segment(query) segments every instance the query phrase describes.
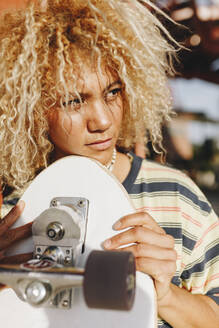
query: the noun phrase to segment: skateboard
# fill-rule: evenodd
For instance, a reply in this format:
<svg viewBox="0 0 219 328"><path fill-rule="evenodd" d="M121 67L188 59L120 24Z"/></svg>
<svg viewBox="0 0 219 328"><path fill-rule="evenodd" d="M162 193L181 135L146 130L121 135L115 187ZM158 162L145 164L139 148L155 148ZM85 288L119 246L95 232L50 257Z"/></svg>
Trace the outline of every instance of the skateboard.
<svg viewBox="0 0 219 328"><path fill-rule="evenodd" d="M147 275L140 272L135 272L134 256L129 252L103 251L102 246L103 241L117 233L111 227L122 216L136 212L125 189L109 171L97 161L79 156L69 156L56 161L44 170L34 179L25 192L22 197L26 204L24 211L16 226L33 221L32 231L34 235L27 240L17 243L10 252L14 254L34 252L34 259L20 265L0 265L0 282L12 288L5 288L0 293L0 305L1 321L6 327L39 328L57 328L62 326L71 327L103 327L110 328L120 326L130 328L136 325L141 328L153 328L157 326L155 293L152 279Z"/></svg>

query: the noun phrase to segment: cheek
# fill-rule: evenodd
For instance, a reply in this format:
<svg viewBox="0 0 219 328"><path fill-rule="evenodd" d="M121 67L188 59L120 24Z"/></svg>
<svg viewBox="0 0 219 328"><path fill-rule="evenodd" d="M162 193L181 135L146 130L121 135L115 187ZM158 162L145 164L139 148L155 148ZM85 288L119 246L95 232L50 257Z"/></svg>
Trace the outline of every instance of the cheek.
<svg viewBox="0 0 219 328"><path fill-rule="evenodd" d="M117 102L116 100L116 104L117 110L115 112L115 118L117 126L120 127L122 122L123 114L123 103L122 98L118 98Z"/></svg>
<svg viewBox="0 0 219 328"><path fill-rule="evenodd" d="M48 116L49 130L50 137L55 139L58 137L60 138L65 137L71 133L72 129L72 124L71 119L67 114L62 112L58 110L54 110L50 112Z"/></svg>
<svg viewBox="0 0 219 328"><path fill-rule="evenodd" d="M64 125L66 128L66 117L67 115L62 111L58 109L54 109L49 113L48 118L49 126L51 131L53 131L57 129L63 128Z"/></svg>
<svg viewBox="0 0 219 328"><path fill-rule="evenodd" d="M85 129L83 120L82 120L80 115L74 114L76 115L70 115L60 110L55 110L50 113L48 118L49 126L49 131L50 137L53 143L61 148L66 147L70 148L79 146L83 142L84 138L84 133Z"/></svg>

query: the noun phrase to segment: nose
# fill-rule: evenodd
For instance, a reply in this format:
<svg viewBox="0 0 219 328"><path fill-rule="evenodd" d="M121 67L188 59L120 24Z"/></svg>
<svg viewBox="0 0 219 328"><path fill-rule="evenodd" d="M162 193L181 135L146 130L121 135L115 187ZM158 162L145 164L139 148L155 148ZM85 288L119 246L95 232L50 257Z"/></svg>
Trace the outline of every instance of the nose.
<svg viewBox="0 0 219 328"><path fill-rule="evenodd" d="M87 121L87 125L89 132L103 132L105 131L111 126L112 122L112 114L110 109L104 101L105 100L97 100L92 103L92 104L89 109L88 114Z"/></svg>

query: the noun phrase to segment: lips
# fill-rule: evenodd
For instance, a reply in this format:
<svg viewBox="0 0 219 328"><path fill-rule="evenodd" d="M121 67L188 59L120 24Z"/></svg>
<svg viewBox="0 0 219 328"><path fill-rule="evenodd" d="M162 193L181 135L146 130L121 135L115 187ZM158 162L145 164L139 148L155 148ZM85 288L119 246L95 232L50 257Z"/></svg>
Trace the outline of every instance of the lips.
<svg viewBox="0 0 219 328"><path fill-rule="evenodd" d="M112 139L110 138L103 140L98 140L94 142L87 144L85 145L91 146L89 145L101 144L109 141L110 140Z"/></svg>
<svg viewBox="0 0 219 328"><path fill-rule="evenodd" d="M98 150L104 150L109 148L110 146L111 148L112 142L112 138L107 138L109 139L101 140L97 140L91 143L85 145L93 149Z"/></svg>

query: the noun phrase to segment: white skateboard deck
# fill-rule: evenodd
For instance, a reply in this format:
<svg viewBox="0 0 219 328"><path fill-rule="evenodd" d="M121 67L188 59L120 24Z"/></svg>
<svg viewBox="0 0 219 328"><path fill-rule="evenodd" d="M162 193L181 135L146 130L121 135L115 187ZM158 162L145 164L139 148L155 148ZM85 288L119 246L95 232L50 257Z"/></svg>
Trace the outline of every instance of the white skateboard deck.
<svg viewBox="0 0 219 328"><path fill-rule="evenodd" d="M121 217L135 211L125 190L113 175L109 173L107 169L97 162L87 158L76 156L69 156L55 162L37 176L27 189L22 198L26 204L24 212L22 216L19 220L19 225L32 221L46 209L49 208L50 201L55 197L86 197L89 201L89 207L87 233L85 244L85 252L81 257L78 264L83 268L90 251L94 249L98 250L102 249L101 245L104 240L116 234L112 227L115 222ZM155 293L152 279L148 275L138 272L136 274L136 294L133 308L129 311L125 311L90 309L86 306L83 296L82 289L76 289L74 297L72 309L67 310L44 308L35 308L26 303L21 301L16 295L12 289L5 289L0 292L0 308L1 322L2 326L9 328L50 328L69 327L80 328L89 327L102 328L125 327L152 328L157 327L155 297ZM12 253L25 253L33 250L33 246L32 239L30 239L15 246Z"/></svg>

